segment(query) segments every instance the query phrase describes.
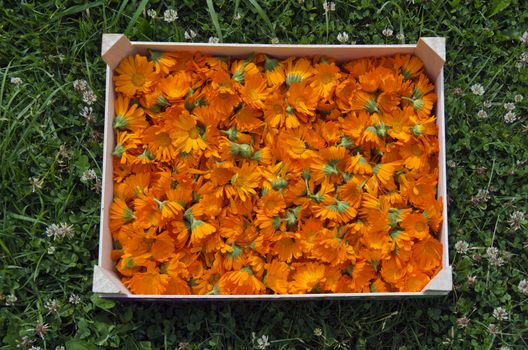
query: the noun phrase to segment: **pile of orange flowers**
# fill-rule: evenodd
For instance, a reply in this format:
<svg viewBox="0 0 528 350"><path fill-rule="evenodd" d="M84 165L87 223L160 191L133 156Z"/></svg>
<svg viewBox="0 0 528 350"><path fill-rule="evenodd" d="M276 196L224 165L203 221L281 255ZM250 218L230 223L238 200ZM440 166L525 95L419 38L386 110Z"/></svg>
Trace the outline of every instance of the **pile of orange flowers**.
<svg viewBox="0 0 528 350"><path fill-rule="evenodd" d="M290 58L279 60L263 54L253 55L246 59L236 59L185 52L172 53L150 52L149 57L138 55L126 57L114 71L115 99L114 200L110 209L110 229L114 240L113 259L125 285L136 294L222 294L390 292L420 291L441 268L442 245L437 238L442 223L442 201L436 198L438 171L438 139L435 118L431 112L437 97L419 59L410 55L356 59L340 66L330 57Z"/></svg>

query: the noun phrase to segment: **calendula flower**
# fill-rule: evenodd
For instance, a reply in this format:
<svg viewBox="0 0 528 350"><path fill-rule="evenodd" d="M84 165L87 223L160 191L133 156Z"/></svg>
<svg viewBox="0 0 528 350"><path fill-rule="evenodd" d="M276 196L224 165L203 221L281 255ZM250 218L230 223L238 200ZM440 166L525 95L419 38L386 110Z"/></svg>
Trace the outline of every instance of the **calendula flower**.
<svg viewBox="0 0 528 350"><path fill-rule="evenodd" d="M295 61L292 59L286 60L286 66L285 70L286 78L285 83L289 86L294 83L300 83L312 75L313 75L313 69L310 63L307 59L302 58Z"/></svg>
<svg viewBox="0 0 528 350"><path fill-rule="evenodd" d="M318 96L316 91L305 83L292 83L287 93L287 100L290 106L298 113L310 116L314 116L317 103Z"/></svg>
<svg viewBox="0 0 528 350"><path fill-rule="evenodd" d="M326 280L325 273L325 269L324 265L319 264L315 263L308 263L304 265L297 267L292 277L293 282L290 285L290 293L296 294L298 293L321 292L323 292L317 289L320 288L322 283Z"/></svg>
<svg viewBox="0 0 528 350"><path fill-rule="evenodd" d="M147 61L146 57L139 55L135 56L130 56L126 58L120 63L116 69L118 75L114 76L114 80L116 87L116 91L121 92L128 96L133 96L139 93L148 93L156 80L157 76L154 70L154 63Z"/></svg>
<svg viewBox="0 0 528 350"><path fill-rule="evenodd" d="M115 116L113 124L113 128L120 130L127 130L135 131L146 128L148 126L143 109L139 108L137 104L130 105L130 98L123 95L118 95L115 101Z"/></svg>
<svg viewBox="0 0 528 350"><path fill-rule="evenodd" d="M149 271L136 273L130 278L124 281L124 283L133 293L138 294L163 294L168 285L169 276L165 274L162 274L155 270Z"/></svg>
<svg viewBox="0 0 528 350"><path fill-rule="evenodd" d="M264 293L266 288L262 282L255 277L251 269L247 267L245 267L237 271L231 271L226 273L222 276L218 282L218 286L222 294L260 294Z"/></svg>

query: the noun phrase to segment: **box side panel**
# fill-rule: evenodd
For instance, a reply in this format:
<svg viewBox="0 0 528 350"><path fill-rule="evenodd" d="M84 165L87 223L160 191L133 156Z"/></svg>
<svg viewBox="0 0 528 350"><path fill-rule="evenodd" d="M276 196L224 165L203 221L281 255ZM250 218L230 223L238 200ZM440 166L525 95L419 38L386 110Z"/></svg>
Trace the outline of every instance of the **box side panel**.
<svg viewBox="0 0 528 350"><path fill-rule="evenodd" d="M438 99L436 107L436 113L438 129L439 147L439 170L438 195L442 197L443 209L442 216L443 214L443 220L441 232L441 241L444 248L442 260L443 266L449 266L448 232L447 186L446 155L445 132L445 117L444 110L445 106L444 101L444 90L443 67L435 84L435 90Z"/></svg>
<svg viewBox="0 0 528 350"><path fill-rule="evenodd" d="M443 209L442 216L443 220L439 238L442 244L442 270L435 276L431 280L423 290L425 294L440 293L446 293L452 290L452 269L449 263L448 228L447 203L446 159L445 136L444 94L443 73L443 68L440 68L439 73L435 80L435 92L437 95L437 101L435 110L436 114L438 130L439 148L438 166L439 174L437 189L437 195L442 198Z"/></svg>
<svg viewBox="0 0 528 350"><path fill-rule="evenodd" d="M145 54L148 49L171 52L182 51L198 51L202 53L217 56L227 56L242 57L247 56L253 53L262 53L281 58L286 58L290 56L304 56L327 55L334 58L339 62L344 62L356 58L375 56L376 57L396 54L399 53L411 53L415 50L415 45L361 45L344 45L340 46L320 45L256 45L234 44L215 44L169 43L131 42L139 53Z"/></svg>
<svg viewBox="0 0 528 350"><path fill-rule="evenodd" d="M102 43L102 50L101 54L103 59L111 69L115 69L122 59L134 53L135 49L127 37L121 34L103 34Z"/></svg>
<svg viewBox="0 0 528 350"><path fill-rule="evenodd" d="M415 54L423 61L425 70L429 77L436 77L439 75L445 61L445 38L437 37L439 38L420 38L416 46L416 50Z"/></svg>
<svg viewBox="0 0 528 350"><path fill-rule="evenodd" d="M109 216L108 211L112 202L113 194L113 178L112 155L112 150L114 146L114 137L112 125L114 114L114 84L112 80L113 73L111 68L107 65L106 80L106 89L104 137L103 152L103 158L102 175L103 185L101 197L100 222L99 253L98 265L108 270L113 270L113 265L110 256L112 248L112 238L109 229Z"/></svg>
<svg viewBox="0 0 528 350"><path fill-rule="evenodd" d="M105 293L101 294L102 297L125 300L139 300L162 301L232 301L247 300L260 301L293 300L297 301L320 300L359 300L374 299L379 300L383 299L392 300L407 298L428 297L445 295L445 293L431 294L426 294L418 292L411 292L407 293L346 293L324 294L308 294L258 295L177 295L125 295L117 293Z"/></svg>

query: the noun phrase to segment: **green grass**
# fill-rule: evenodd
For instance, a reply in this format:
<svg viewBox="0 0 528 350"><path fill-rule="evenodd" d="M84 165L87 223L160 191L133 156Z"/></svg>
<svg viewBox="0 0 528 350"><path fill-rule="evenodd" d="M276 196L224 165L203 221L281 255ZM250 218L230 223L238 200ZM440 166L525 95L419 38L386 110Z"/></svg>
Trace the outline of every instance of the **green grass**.
<svg viewBox="0 0 528 350"><path fill-rule="evenodd" d="M132 349L232 349L258 347L257 339L266 334L273 349L321 348L390 349L469 349L528 348L528 296L519 292L519 281L528 278L528 227L526 214L519 230L511 231L510 216L514 211L528 213L528 68L520 59L528 49L520 40L528 22L527 1L422 1L406 2L336 1L336 11L324 14L322 1L251 0L221 1L114 1L55 1L0 1L0 213L0 349L12 349L32 342L33 346L51 350L62 345L69 349L121 348ZM403 301L244 302L186 303L114 302L97 298L91 294L92 269L97 259L99 202L96 179L80 179L89 168L101 176L105 65L99 56L102 32L125 32L133 40L184 41L184 32L191 29L198 33L195 42L206 41L213 35L224 42L337 43L337 33L347 32L355 43L415 43L420 36L446 36L448 49L445 70L446 115L451 259L454 266L455 289L448 297ZM95 121L88 122L80 113L85 104L71 84L75 79L85 79L98 98L92 107ZM65 223L74 227L74 238L54 240L46 236L46 228L51 224ZM516 122L505 123L503 103L512 102L517 94L525 97L515 108ZM505 263L499 267L491 265L485 249L495 246ZM162 17L167 8L177 9L179 20L167 24ZM460 240L469 242L470 250L465 254L455 253L454 244ZM510 314L507 320L498 321L491 313L500 306ZM483 96L473 95L470 87L478 82L486 88ZM34 329L40 323L48 325L41 338ZM151 19L145 10L157 9L159 18ZM471 321L463 328L456 320L465 316ZM32 192L30 177L43 185ZM381 35L384 28L394 29L392 38ZM475 197L480 190L488 190L489 197ZM487 111L487 119L476 117L480 109ZM52 299L58 303L58 309L49 311ZM15 76L22 80L21 86L10 82ZM497 332L489 332L489 324L497 325ZM469 275L477 277L474 285L468 282Z"/></svg>

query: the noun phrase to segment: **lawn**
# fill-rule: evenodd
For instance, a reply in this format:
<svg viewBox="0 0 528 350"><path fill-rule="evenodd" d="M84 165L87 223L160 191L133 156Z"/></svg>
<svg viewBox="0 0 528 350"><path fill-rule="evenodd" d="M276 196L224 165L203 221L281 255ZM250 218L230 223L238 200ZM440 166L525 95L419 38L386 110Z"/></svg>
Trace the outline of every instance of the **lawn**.
<svg viewBox="0 0 528 350"><path fill-rule="evenodd" d="M0 1L0 199L0 349L248 349L416 349L528 349L528 66L528 3L524 1L337 1L324 5L322 1L251 0L219 1ZM415 300L390 301L244 302L187 303L117 302L101 299L91 293L92 275L98 252L105 66L100 57L101 36L103 32L126 33L131 40L314 44L382 44L415 43L420 36L443 36L447 38L447 59L445 76L450 258L454 268L454 291L447 296Z"/></svg>

